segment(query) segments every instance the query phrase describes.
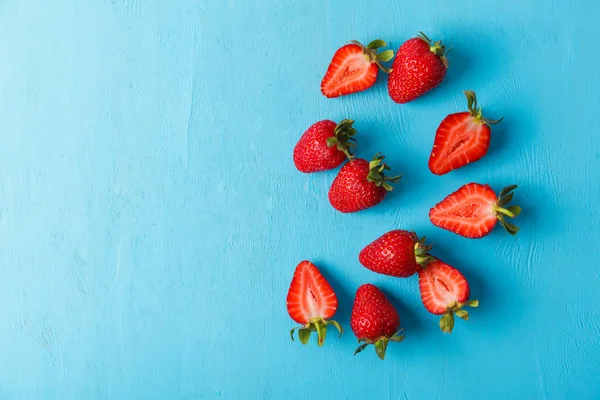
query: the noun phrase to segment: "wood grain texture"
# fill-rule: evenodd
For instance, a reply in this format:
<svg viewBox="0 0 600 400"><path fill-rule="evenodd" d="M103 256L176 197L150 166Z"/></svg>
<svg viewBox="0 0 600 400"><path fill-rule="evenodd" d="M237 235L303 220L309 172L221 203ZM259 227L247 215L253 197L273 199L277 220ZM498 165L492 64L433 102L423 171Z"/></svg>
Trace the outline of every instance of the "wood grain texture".
<svg viewBox="0 0 600 400"><path fill-rule="evenodd" d="M594 1L382 1L217 1L60 0L46 4L29 0L0 0L0 389L0 399L104 398L141 399L355 399L592 399L600 397L600 309L598 264L600 172L599 69L593 41L600 36L600 8ZM436 91L401 107L388 98L384 75L371 91L329 101L320 94L319 83L336 48L349 40L386 39L394 49L421 30L452 45L447 79ZM344 216L329 206L326 193L336 171L304 176L294 169L291 150L301 133L317 120L354 118L362 157L384 151L393 170L405 175L398 187L379 207ZM467 323L458 320L452 335L444 336L420 303L417 280L379 276L359 266L358 251L383 233L395 228L413 229L436 245L433 254L464 271L480 304ZM519 235L514 239L498 230L482 240L467 240L432 226L427 219L428 208L470 180L498 188L517 182L515 201L523 207ZM290 343L285 298L295 265L304 258L316 262L338 293L340 308L336 317L348 330L340 340L331 335L323 348ZM492 131L491 151L483 160L439 178L426 168L436 127L446 114L466 109L462 89L475 89L487 116L506 119ZM352 357L356 342L348 327L355 288L367 281L381 286L398 307L407 340L390 348L384 363L371 351Z"/></svg>

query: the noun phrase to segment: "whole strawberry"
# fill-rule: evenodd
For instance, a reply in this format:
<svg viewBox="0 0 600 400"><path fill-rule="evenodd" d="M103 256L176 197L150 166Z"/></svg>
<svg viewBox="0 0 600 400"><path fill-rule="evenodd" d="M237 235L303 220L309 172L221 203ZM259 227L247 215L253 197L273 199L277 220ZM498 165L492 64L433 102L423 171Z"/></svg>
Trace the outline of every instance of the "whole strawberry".
<svg viewBox="0 0 600 400"><path fill-rule="evenodd" d="M371 42L366 46L357 41L352 41L337 50L321 83L321 91L326 97L331 98L337 97L365 90L374 85L376 81L379 69L389 73L389 69L382 65L382 62L387 62L393 58L393 50L387 50L377 54L378 49L387 46L385 41L379 39Z"/></svg>
<svg viewBox="0 0 600 400"><path fill-rule="evenodd" d="M294 163L297 169L302 172L307 173L322 171L336 168L340 165L348 158L352 158L356 147L354 136L356 131L352 126L355 121L344 119L338 124L330 120L319 121L311 126L305 131L296 145L293 152Z"/></svg>
<svg viewBox="0 0 600 400"><path fill-rule="evenodd" d="M344 213L356 212L376 205L384 199L388 191L394 190L389 182L397 183L401 176L387 177L384 176L384 171L390 169L383 161L385 157L378 152L371 162L359 158L351 160L342 167L331 185L328 196L331 204L335 209Z"/></svg>
<svg viewBox="0 0 600 400"><path fill-rule="evenodd" d="M453 267L438 260L436 260L419 270L418 274L419 278L419 285L422 301L426 309L431 313L437 315L443 315L439 324L442 331L446 333L451 333L454 326L454 313L463 320L468 320L469 316L468 312L461 308L465 306L478 307L479 303L477 300L469 300L470 296L470 288L466 279L458 270Z"/></svg>
<svg viewBox="0 0 600 400"><path fill-rule="evenodd" d="M365 247L359 254L359 260L362 265L371 270L377 273L399 277L408 277L414 275L420 268L433 260L433 257L427 254L431 247L425 245L425 237L419 239L415 232L411 232L404 230L393 230L380 237Z"/></svg>
<svg viewBox="0 0 600 400"><path fill-rule="evenodd" d="M316 266L309 261L304 260L297 265L288 293L286 302L288 313L293 320L303 326L292 329L290 333L292 341L294 340L294 332L298 328L298 335L302 344L308 343L312 332L317 332L319 347L323 345L326 335L328 325L333 325L342 335L343 329L336 321L329 319L335 314L338 304L337 296L330 285L323 276Z"/></svg>
<svg viewBox="0 0 600 400"><path fill-rule="evenodd" d="M430 39L420 31L420 35L416 38L411 39L402 44L398 51L393 63L391 72L388 79L388 92L393 101L397 103L407 103L419 97L439 85L444 79L448 65L446 47L439 41L432 43Z"/></svg>
<svg viewBox="0 0 600 400"><path fill-rule="evenodd" d="M405 337L399 334L400 319L397 311L384 294L375 285L369 284L364 284L358 288L356 294L351 316L351 328L361 344L355 351L355 355L365 349L368 345L373 344L375 348L376 353L380 359L384 359L387 346L389 341L396 342L401 342Z"/></svg>

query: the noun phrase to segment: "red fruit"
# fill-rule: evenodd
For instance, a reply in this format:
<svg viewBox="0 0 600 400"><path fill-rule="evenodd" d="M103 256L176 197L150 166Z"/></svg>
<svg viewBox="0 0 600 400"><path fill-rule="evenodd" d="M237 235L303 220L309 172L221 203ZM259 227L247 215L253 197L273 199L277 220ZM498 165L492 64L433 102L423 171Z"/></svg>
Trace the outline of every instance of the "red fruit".
<svg viewBox="0 0 600 400"><path fill-rule="evenodd" d="M289 314L292 319L303 326L298 328L298 335L302 344L306 344L308 341L312 332L316 331L318 335L318 346L322 346L325 339L327 327L330 324L334 325L339 331L341 336L343 330L337 322L332 320L327 320L335 314L338 305L338 301L335 293L329 284L314 264L306 260L299 263L295 271L287 296L287 309ZM294 338L293 335L296 328L289 331L293 342Z"/></svg>
<svg viewBox="0 0 600 400"><path fill-rule="evenodd" d="M331 204L334 208L344 213L356 212L376 205L384 199L388 191L394 190L388 182L398 182L401 176L389 177L384 177L384 171L391 169L383 162L384 156L377 153L371 162L359 158L351 160L343 166L334 180L330 188L328 196Z"/></svg>
<svg viewBox="0 0 600 400"><path fill-rule="evenodd" d="M388 92L393 101L397 103L407 103L419 97L439 85L444 79L448 65L446 55L445 46L439 41L432 43L430 39L421 32L419 36L405 42L399 49L396 57L393 63L391 72L388 79Z"/></svg>
<svg viewBox="0 0 600 400"><path fill-rule="evenodd" d="M514 218L520 214L521 208L515 205L507 206L512 200L517 185L508 186L501 191L498 199L490 186L476 183L470 183L463 186L429 210L429 218L434 225L468 238L479 238L489 234L498 221L512 236L518 232L519 228L506 220L506 217Z"/></svg>
<svg viewBox="0 0 600 400"><path fill-rule="evenodd" d="M399 277L409 277L416 273L421 266L425 265L433 259L427 252L432 246L425 246L425 238L419 239L415 233L404 230L393 230L383 235L367 246L360 252L359 257L360 263L367 268L375 272L382 274Z"/></svg>
<svg viewBox="0 0 600 400"><path fill-rule="evenodd" d="M429 160L429 168L435 175L442 175L482 158L487 152L490 144L491 130L490 126L499 123L503 118L496 120L490 120L483 117L481 108L477 104L476 94L472 91L463 91L467 97L469 112L463 112L448 115L438 127L432 151Z"/></svg>
<svg viewBox="0 0 600 400"><path fill-rule="evenodd" d="M380 68L384 71L389 73L389 70L380 63L390 61L393 57L393 50L387 50L377 55L378 48L387 46L384 40L375 40L367 45L366 47L357 41L353 41L337 50L321 83L321 90L324 95L329 98L337 97L365 90L374 85Z"/></svg>
<svg viewBox="0 0 600 400"><path fill-rule="evenodd" d="M344 119L338 124L332 121L328 120L319 121L308 128L303 134L294 149L293 156L295 165L298 170L305 173L317 172L335 168L342 164L346 158L352 158L356 145L352 142L356 141L353 137L357 131L351 126L355 121Z"/></svg>
<svg viewBox="0 0 600 400"><path fill-rule="evenodd" d="M440 327L443 332L451 333L454 325L454 314L463 319L468 320L468 311L461 309L465 305L476 308L479 304L477 300L469 300L470 290L468 283L462 274L455 268L436 259L418 272L421 297L423 303L425 307L430 313L443 316L440 320Z"/></svg>
<svg viewBox="0 0 600 400"><path fill-rule="evenodd" d="M356 294L351 316L351 327L355 335L363 344L356 348L355 355L363 350L369 345L373 344L379 358L383 360L385 356L385 352L389 341L398 342L403 340L404 336L399 335L399 331L400 319L397 311L387 298L377 287L371 284L364 284L358 288Z"/></svg>

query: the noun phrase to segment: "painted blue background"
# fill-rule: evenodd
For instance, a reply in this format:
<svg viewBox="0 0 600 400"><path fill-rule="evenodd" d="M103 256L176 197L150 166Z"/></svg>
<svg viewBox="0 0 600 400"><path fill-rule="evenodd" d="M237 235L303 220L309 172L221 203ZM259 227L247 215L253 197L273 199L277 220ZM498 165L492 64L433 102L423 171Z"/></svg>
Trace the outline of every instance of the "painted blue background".
<svg viewBox="0 0 600 400"><path fill-rule="evenodd" d="M173 399L538 399L600 399L599 214L600 147L598 50L600 8L594 1L387 1L296 1L188 0L172 1L98 0L66 1L0 0L0 399L72 398ZM319 82L335 49L348 40L388 39L394 49L421 30L452 45L449 74L440 88L407 106L390 101L383 76L371 91L331 101L320 95ZM327 202L327 190L336 172L304 175L294 169L291 154L297 138L313 121L353 117L359 132L360 155L367 157L384 150L390 165L405 178L381 206L353 215L337 214ZM463 270L481 304L468 322L458 321L453 334L444 336L420 302L416 277L400 280L371 273L360 266L356 256L363 246L391 228L413 229L436 245L433 253ZM525 210L517 222L523 229L515 239L498 230L482 240L467 240L431 226L427 217L428 208L461 185L471 181L491 184L495 189L517 182L516 202ZM331 335L322 349L290 342L285 298L295 265L306 257L318 264L339 294L340 307L337 318L348 330L340 340ZM446 114L466 109L462 89L476 89L487 116L507 118L494 130L490 154L479 162L440 178L428 173L427 161L436 127ZM390 348L384 363L371 350L352 357L356 344L348 323L354 290L367 281L384 287L399 309L407 340Z"/></svg>

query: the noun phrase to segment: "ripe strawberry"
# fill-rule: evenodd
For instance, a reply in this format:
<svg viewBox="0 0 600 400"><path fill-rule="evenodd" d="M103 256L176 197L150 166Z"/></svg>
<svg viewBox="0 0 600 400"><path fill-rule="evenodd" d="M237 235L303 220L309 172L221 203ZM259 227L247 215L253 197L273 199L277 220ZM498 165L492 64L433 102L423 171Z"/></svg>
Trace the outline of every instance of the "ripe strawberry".
<svg viewBox="0 0 600 400"><path fill-rule="evenodd" d="M463 186L429 210L429 218L434 225L468 238L479 238L489 234L498 221L512 236L518 232L519 228L506 220L506 217L514 218L521 213L521 208L515 205L507 206L512 200L517 185L508 186L501 191L498 199L490 186L476 183L470 183Z"/></svg>
<svg viewBox="0 0 600 400"><path fill-rule="evenodd" d="M440 321L440 327L443 332L447 333L451 333L454 325L454 314L467 321L469 316L467 311L462 309L463 306L478 307L478 300L469 300L470 290L468 283L462 274L457 270L449 265L437 260L435 260L423 268L418 271L420 292L422 301L426 309L431 313L437 315L443 315Z"/></svg>
<svg viewBox="0 0 600 400"><path fill-rule="evenodd" d="M446 47L439 41L432 43L430 39L421 32L417 38L411 39L402 44L393 63L391 72L388 79L388 92L393 101L397 103L407 103L419 97L439 85L444 79L448 65Z"/></svg>
<svg viewBox="0 0 600 400"><path fill-rule="evenodd" d="M388 191L394 190L388 182L392 182L397 183L401 176L387 177L384 176L384 171L390 169L383 161L385 157L378 152L371 162L359 158L351 160L342 167L331 185L328 196L331 204L334 208L344 213L356 212L376 205L384 199Z"/></svg>
<svg viewBox="0 0 600 400"><path fill-rule="evenodd" d="M302 172L307 173L322 171L335 168L342 164L346 158L352 158L356 147L354 137L356 130L351 126L355 121L344 119L338 124L332 121L328 120L319 121L311 126L305 131L296 145L293 153L294 163L297 169Z"/></svg>
<svg viewBox="0 0 600 400"><path fill-rule="evenodd" d="M462 112L448 115L438 127L432 151L429 160L429 168L435 175L442 175L459 168L469 163L477 161L487 153L490 142L491 130L490 126L499 123L503 118L496 120L490 120L483 117L481 107L478 108L476 94L472 91L464 91L468 101L469 112Z"/></svg>
<svg viewBox="0 0 600 400"><path fill-rule="evenodd" d="M400 323L400 319L397 311L382 292L375 286L371 284L364 284L358 288L356 294L351 316L351 327L355 335L358 339L359 343L364 342L355 351L355 355L363 350L369 345L373 344L378 357L383 360L385 356L386 349L389 341L395 342L399 342L404 339L404 335L399 335L402 330L398 330Z"/></svg>
<svg viewBox="0 0 600 400"><path fill-rule="evenodd" d="M335 293L329 284L314 264L306 260L299 263L294 273L287 297L287 309L289 314L292 319L303 326L290 330L292 341L294 340L294 331L298 328L298 335L302 344L306 344L308 341L312 332L316 331L318 335L318 346L322 346L325 340L327 327L330 324L337 328L341 336L343 331L342 327L335 321L329 319L335 314L338 305L338 301Z"/></svg>
<svg viewBox="0 0 600 400"><path fill-rule="evenodd" d="M382 65L382 62L390 61L394 56L393 50L387 50L377 54L379 48L387 46L385 41L379 39L371 42L366 47L357 41L353 41L337 50L321 83L321 90L324 95L329 98L337 97L365 90L374 85L376 81L378 70L381 69L389 74L390 70Z"/></svg>
<svg viewBox="0 0 600 400"><path fill-rule="evenodd" d="M425 237L419 240L415 232L411 232L404 230L393 230L383 235L367 246L360 252L359 257L360 263L367 268L377 273L399 277L409 277L416 273L420 267L425 265L434 259L426 253L432 248L425 245Z"/></svg>

